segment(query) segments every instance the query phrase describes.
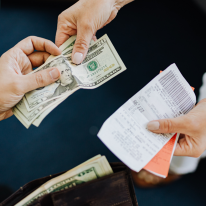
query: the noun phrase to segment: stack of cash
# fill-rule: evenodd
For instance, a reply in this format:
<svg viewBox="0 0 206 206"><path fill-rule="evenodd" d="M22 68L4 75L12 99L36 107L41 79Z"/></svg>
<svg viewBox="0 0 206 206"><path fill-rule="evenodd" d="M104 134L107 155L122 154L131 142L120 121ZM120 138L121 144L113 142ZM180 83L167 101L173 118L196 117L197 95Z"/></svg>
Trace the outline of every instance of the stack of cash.
<svg viewBox="0 0 206 206"><path fill-rule="evenodd" d="M26 206L32 203L43 195L55 192L64 190L75 186L95 179L108 175L113 173L112 169L105 156L98 155L70 170L63 174L52 179L45 183L26 197L15 205L16 206Z"/></svg>
<svg viewBox="0 0 206 206"><path fill-rule="evenodd" d="M43 65L32 72L28 75L32 74L47 68L56 67L60 70L61 74L60 79L56 82L47 86L34 90L25 94L23 98L13 109L13 113L27 129L32 124L38 127L42 121L49 113L69 96L76 91L81 88L86 89L93 89L98 87L117 75L126 70L126 68L107 35L105 35L95 42L91 42L87 55L82 64L78 65L73 64L71 60L72 53L73 47L76 39L76 35L71 37L60 47L62 54L58 56L53 56L51 55Z"/></svg>

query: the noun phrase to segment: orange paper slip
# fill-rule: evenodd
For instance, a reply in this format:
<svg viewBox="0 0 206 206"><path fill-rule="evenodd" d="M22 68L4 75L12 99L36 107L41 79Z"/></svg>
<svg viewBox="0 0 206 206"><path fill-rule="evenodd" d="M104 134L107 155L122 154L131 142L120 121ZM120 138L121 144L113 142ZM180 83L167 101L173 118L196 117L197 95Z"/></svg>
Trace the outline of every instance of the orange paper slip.
<svg viewBox="0 0 206 206"><path fill-rule="evenodd" d="M179 134L175 134L166 144L153 158L144 168L145 169L150 172L156 175L161 177L166 178L168 174L171 160L179 137Z"/></svg>

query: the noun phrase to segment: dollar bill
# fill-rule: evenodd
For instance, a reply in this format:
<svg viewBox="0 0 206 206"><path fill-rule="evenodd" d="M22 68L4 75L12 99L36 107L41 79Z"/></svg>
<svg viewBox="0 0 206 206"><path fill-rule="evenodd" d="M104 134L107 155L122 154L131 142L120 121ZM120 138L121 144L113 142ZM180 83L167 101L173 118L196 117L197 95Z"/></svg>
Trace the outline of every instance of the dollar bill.
<svg viewBox="0 0 206 206"><path fill-rule="evenodd" d="M71 60L71 54L65 55L66 58L70 64L72 68L72 73L76 80L77 80L79 87L85 89L93 89L98 87L108 81L112 78L124 71L126 68L124 64L113 46L107 35L105 35L97 41L92 45L90 47L88 51L88 53L82 64L78 65L73 64Z"/></svg>
<svg viewBox="0 0 206 206"><path fill-rule="evenodd" d="M60 79L56 82L45 87L39 88L30 92L26 93L23 98L24 106L26 107L22 107L22 101L16 107L14 110L14 114L17 114L17 118L22 118L23 122L29 125L37 119L35 125L39 125L42 120L46 116L52 111L49 107L55 108L59 103L54 99L62 98L61 102L65 100L64 96L69 96L76 91L81 88L86 89L93 89L98 87L117 75L126 70L125 66L112 44L107 35L105 35L92 44L90 46L86 57L82 64L78 65L73 64L71 59L72 51L73 47L71 41L62 47L63 52L62 55L53 58L48 61L43 65L30 74L52 67L56 67L60 70L61 74ZM29 115L29 123L28 118L24 119Z"/></svg>
<svg viewBox="0 0 206 206"><path fill-rule="evenodd" d="M29 127L36 118L38 118L38 116L46 110L54 105L59 104L63 101L68 97L68 93L67 95L65 95L61 98L59 98L53 99L40 105L36 108L30 111L28 111L24 102L23 99L20 101L18 105L17 105L13 108L13 112L17 117L22 124L27 128L29 128Z"/></svg>
<svg viewBox="0 0 206 206"><path fill-rule="evenodd" d="M28 111L30 111L34 109L44 103L68 93L72 94L79 86L75 78L72 74L71 66L70 66L68 61L67 60L64 56L60 55L49 62L45 64L31 73L32 74L45 69L53 67L58 67L61 73L61 75L60 79L56 82L47 86L40 88L37 89L27 93L24 95L23 100L25 104Z"/></svg>
<svg viewBox="0 0 206 206"><path fill-rule="evenodd" d="M73 46L76 40L76 35L72 36L59 47L59 48L62 52L70 47L73 48ZM46 62L48 62L52 60L52 59L56 57L57 56L50 55Z"/></svg>
<svg viewBox="0 0 206 206"><path fill-rule="evenodd" d="M72 46L75 44L76 38L78 36L75 35L73 36L72 36L58 48L62 51L63 51Z"/></svg>
<svg viewBox="0 0 206 206"><path fill-rule="evenodd" d="M59 48L62 52L63 55L70 53L72 53L73 47L76 40L76 35L72 36L67 40L67 41L62 44ZM56 57L52 55L50 55L46 62L47 62L53 59L54 58ZM94 42L93 38L90 43L90 45L94 43Z"/></svg>
<svg viewBox="0 0 206 206"><path fill-rule="evenodd" d="M93 158L65 173L50 180L41 186L26 197L14 206L26 206L32 203L42 196L46 194L64 190L75 186L84 183L113 173L112 169L109 164L105 156L98 155Z"/></svg>
<svg viewBox="0 0 206 206"><path fill-rule="evenodd" d="M60 100L59 98L59 101L54 103L54 104L49 107L47 107L49 108L44 110L46 111L44 111L40 114L39 115L32 123L34 126L38 127L47 115L60 104L65 100L68 96L64 97L63 96ZM25 126L25 123L21 123Z"/></svg>

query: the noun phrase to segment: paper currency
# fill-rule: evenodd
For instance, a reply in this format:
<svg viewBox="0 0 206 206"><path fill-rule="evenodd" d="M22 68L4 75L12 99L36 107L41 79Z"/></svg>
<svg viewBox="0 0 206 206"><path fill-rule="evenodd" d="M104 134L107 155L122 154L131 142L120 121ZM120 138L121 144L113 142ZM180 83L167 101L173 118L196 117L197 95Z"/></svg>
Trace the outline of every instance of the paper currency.
<svg viewBox="0 0 206 206"><path fill-rule="evenodd" d="M29 111L33 110L46 102L51 101L49 100L55 99L61 97L66 94L71 94L79 88L76 78L72 75L72 71L70 66L68 62L64 56L58 56L45 65L39 68L33 72L31 73L35 73L42 70L46 69L50 67L58 67L61 73L61 75L60 79L56 82L47 86L40 88L37 89L27 93L24 95L23 100L25 104L27 110Z"/></svg>
<svg viewBox="0 0 206 206"><path fill-rule="evenodd" d="M84 61L80 65L76 65L72 63L71 58L73 46L76 38L75 36L65 42L60 48L62 51L62 55L56 57L52 56L40 67L27 75L52 67L56 67L60 70L61 74L60 79L56 82L45 87L39 88L30 92L26 93L21 101L14 107L13 111L16 116L27 128L34 122L34 125L39 125L45 116L49 114L52 110L50 109L53 108L53 109L63 101L69 96L76 91L81 88L86 89L93 89L98 87L117 75L126 70L126 68L123 63L112 44L107 35L105 35L92 44L89 48L88 53Z"/></svg>
<svg viewBox="0 0 206 206"><path fill-rule="evenodd" d="M138 172L154 157L171 138L175 134L156 134L147 130L146 126L149 121L168 118L174 118L186 114L195 106L196 100L195 94L188 83L181 74L176 65L173 64L156 77L137 93L124 104L110 117L106 120L99 132L98 136L109 149L130 168L135 171Z"/></svg>
<svg viewBox="0 0 206 206"><path fill-rule="evenodd" d="M14 206L26 206L33 202L42 196L46 194L47 194L67 189L86 182L105 176L113 173L112 169L107 160L105 156L97 155L89 160L59 176L56 177L50 180L41 186L18 203Z"/></svg>
<svg viewBox="0 0 206 206"><path fill-rule="evenodd" d="M63 51L68 49L69 48L73 48L74 44L76 40L76 35L72 36L67 40L67 41L62 44L59 48L62 52L63 55ZM56 57L52 55L50 55L46 62L48 62L52 60L52 59Z"/></svg>
<svg viewBox="0 0 206 206"><path fill-rule="evenodd" d="M64 95L60 98L53 99L40 105L34 109L30 111L29 112L26 108L26 106L23 100L20 101L17 106L13 108L13 111L19 121L27 128L29 128L29 127L34 120L38 117L40 117L38 116L49 108L54 108L52 107L59 104L66 99L69 95L67 94L68 95Z"/></svg>
<svg viewBox="0 0 206 206"><path fill-rule="evenodd" d="M49 106L49 108L44 111L34 120L32 124L36 126L37 127L38 127L46 116L54 109L65 100L68 96L64 97L63 96L60 100L59 98L59 101L54 103L53 105ZM23 123L26 124L23 126L27 127L29 126L24 126L27 124Z"/></svg>
<svg viewBox="0 0 206 206"><path fill-rule="evenodd" d="M63 56L64 55L71 53L72 53L73 47L76 40L76 35L71 37L67 40L67 41L62 44L59 48L62 52ZM47 60L46 62L50 61L52 59L56 57L52 55L50 55L50 56ZM91 40L90 45L94 43L94 40Z"/></svg>

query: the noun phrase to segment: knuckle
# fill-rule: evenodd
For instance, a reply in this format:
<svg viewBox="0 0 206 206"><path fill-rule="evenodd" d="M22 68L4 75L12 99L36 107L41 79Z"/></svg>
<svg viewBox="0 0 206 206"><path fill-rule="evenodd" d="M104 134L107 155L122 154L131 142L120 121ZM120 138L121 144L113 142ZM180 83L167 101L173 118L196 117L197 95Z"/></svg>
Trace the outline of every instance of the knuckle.
<svg viewBox="0 0 206 206"><path fill-rule="evenodd" d="M85 50L89 48L89 45L87 41L83 38L79 38L76 42L75 45L77 50L78 49L84 49Z"/></svg>
<svg viewBox="0 0 206 206"><path fill-rule="evenodd" d="M32 41L33 38L34 40L35 36L29 36L27 37L20 42L24 42L26 44L30 45Z"/></svg>
<svg viewBox="0 0 206 206"><path fill-rule="evenodd" d="M38 37L36 36L32 35L26 38L30 39Z"/></svg>
<svg viewBox="0 0 206 206"><path fill-rule="evenodd" d="M83 30L87 32L87 31L91 31L92 29L92 27L90 21L83 21L82 23L81 21L81 26L83 29Z"/></svg>
<svg viewBox="0 0 206 206"><path fill-rule="evenodd" d="M35 80L38 87L40 87L44 86L44 81L43 77L41 73L37 73L35 76Z"/></svg>
<svg viewBox="0 0 206 206"><path fill-rule="evenodd" d="M173 125L171 120L169 119L168 119L164 121L163 128L166 133L171 133L169 132L173 131Z"/></svg>
<svg viewBox="0 0 206 206"><path fill-rule="evenodd" d="M34 36L29 36L24 40L29 41L31 41L32 38L34 38Z"/></svg>

